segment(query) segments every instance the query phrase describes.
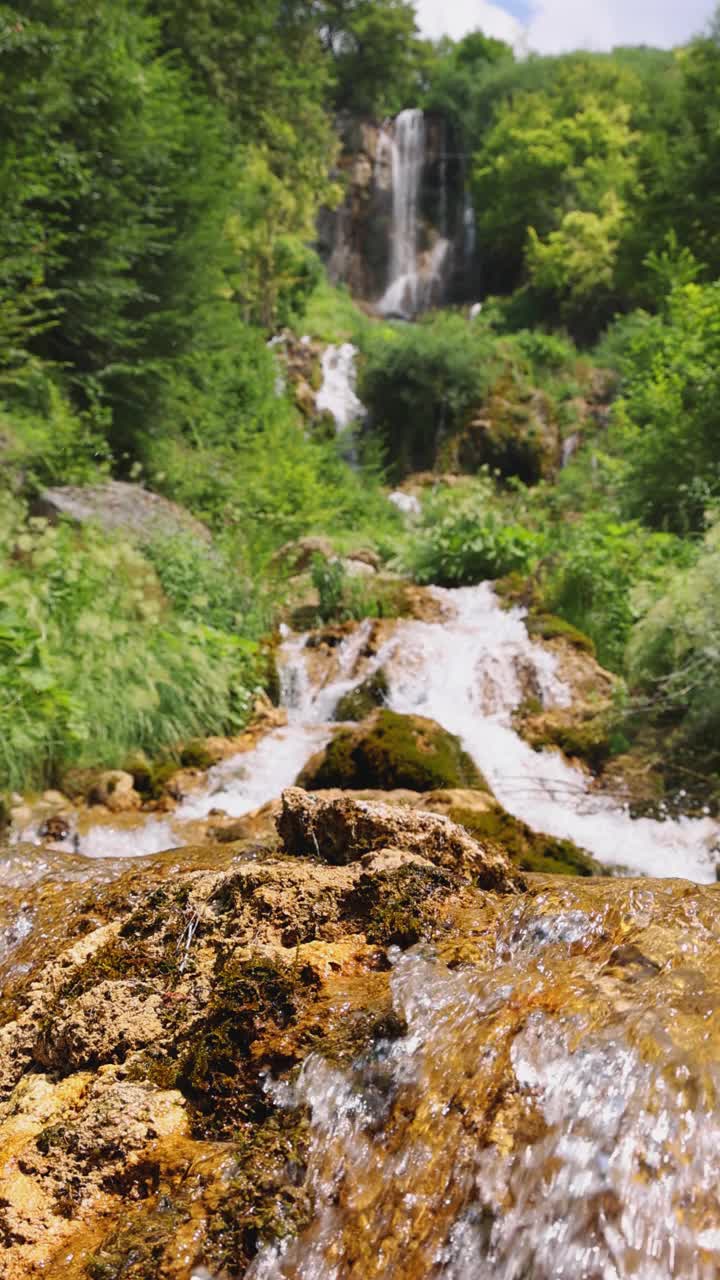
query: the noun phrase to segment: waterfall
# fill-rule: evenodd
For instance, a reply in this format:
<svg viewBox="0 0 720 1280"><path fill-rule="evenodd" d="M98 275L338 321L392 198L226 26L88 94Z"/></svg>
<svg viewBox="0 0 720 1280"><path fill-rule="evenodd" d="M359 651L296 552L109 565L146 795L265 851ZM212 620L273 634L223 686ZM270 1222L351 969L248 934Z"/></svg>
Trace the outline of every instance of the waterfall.
<svg viewBox="0 0 720 1280"><path fill-rule="evenodd" d="M389 284L378 306L380 313L411 319L438 296L451 246L443 226L430 249L420 252L420 198L426 155L426 133L424 113L418 109L407 109L399 114L395 120L390 140L392 177L392 216ZM378 147L378 156L386 157L389 135L384 129ZM440 194L441 221L447 221L447 194L444 188ZM443 160L441 168L443 189L445 184L445 166Z"/></svg>
<svg viewBox="0 0 720 1280"><path fill-rule="evenodd" d="M317 412L329 412L334 420L338 433L342 433L365 415L365 408L356 393L356 365L357 349L352 343L345 343L339 346L329 345L322 355L322 367L323 381L316 399Z"/></svg>

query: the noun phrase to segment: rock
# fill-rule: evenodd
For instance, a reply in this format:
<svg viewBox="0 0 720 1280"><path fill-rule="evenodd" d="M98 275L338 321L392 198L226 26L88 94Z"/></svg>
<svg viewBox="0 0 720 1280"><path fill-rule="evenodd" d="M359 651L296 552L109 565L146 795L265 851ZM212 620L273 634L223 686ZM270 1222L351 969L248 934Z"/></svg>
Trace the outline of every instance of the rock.
<svg viewBox="0 0 720 1280"><path fill-rule="evenodd" d="M340 563L344 572L348 577L355 578L371 578L376 576L377 571L373 566L362 560L351 557L340 558Z"/></svg>
<svg viewBox="0 0 720 1280"><path fill-rule="evenodd" d="M182 507L138 485L114 480L101 485L91 486L66 486L44 490L33 506L33 513L55 521L62 516L81 524L91 522L97 523L107 532L119 531L129 537L146 541L159 537L189 536L206 545L211 543L211 532Z"/></svg>
<svg viewBox="0 0 720 1280"><path fill-rule="evenodd" d="M96 776L88 795L88 802L92 805L103 805L114 813L121 813L135 810L141 808L141 798L134 786L134 779L132 775L121 770L108 770Z"/></svg>
<svg viewBox="0 0 720 1280"><path fill-rule="evenodd" d="M333 718L336 722L355 721L362 721L371 714L375 708L383 706L386 702L389 691L389 684L387 676L384 671L380 669L342 697L336 705Z"/></svg>
<svg viewBox="0 0 720 1280"><path fill-rule="evenodd" d="M285 570L292 574L299 574L308 570L316 556L321 556L327 559L333 559L335 552L330 540L322 536L308 536L287 543L278 549L274 554L270 562L272 566Z"/></svg>
<svg viewBox="0 0 720 1280"><path fill-rule="evenodd" d="M404 716L388 710L380 710L356 729L340 731L324 751L310 760L297 779L297 785L313 790L335 787L350 789L391 789L404 788L417 791L429 791L444 787L484 787L484 780L471 758L463 749L459 739L445 730L434 721L417 716Z"/></svg>
<svg viewBox="0 0 720 1280"><path fill-rule="evenodd" d="M433 864L474 880L480 887L504 892L513 891L522 882L500 850L485 850L459 827L440 815L414 812L407 813L387 805L349 799L325 800L309 795L298 787L283 792L282 809L277 821L278 831L287 852L294 856L316 856L334 865L347 865L381 849L407 850Z"/></svg>

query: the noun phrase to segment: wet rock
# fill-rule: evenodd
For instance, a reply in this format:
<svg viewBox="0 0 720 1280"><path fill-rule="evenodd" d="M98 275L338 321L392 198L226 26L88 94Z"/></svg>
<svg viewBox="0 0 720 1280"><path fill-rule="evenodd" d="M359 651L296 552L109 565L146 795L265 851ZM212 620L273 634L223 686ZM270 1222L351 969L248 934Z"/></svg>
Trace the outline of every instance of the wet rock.
<svg viewBox="0 0 720 1280"><path fill-rule="evenodd" d="M387 710L381 710L356 729L339 731L324 751L312 759L298 777L296 784L310 790L338 787L352 790L405 788L418 791L428 791L443 787L484 787L484 780L470 756L464 751L459 739L434 721L417 716L403 715Z"/></svg>
<svg viewBox="0 0 720 1280"><path fill-rule="evenodd" d="M405 813L386 805L349 799L325 800L308 794L299 788L290 788L283 793L282 810L277 821L278 830L287 852L295 856L315 856L334 865L347 865L379 849L400 849L474 880L481 888L512 891L520 884L520 878L500 849L486 849L477 844L466 832L443 816L420 812Z"/></svg>
<svg viewBox="0 0 720 1280"><path fill-rule="evenodd" d="M109 770L97 775L88 794L88 802L92 805L102 805L114 813L124 813L139 809L141 805L141 797L135 789L133 775L121 770Z"/></svg>

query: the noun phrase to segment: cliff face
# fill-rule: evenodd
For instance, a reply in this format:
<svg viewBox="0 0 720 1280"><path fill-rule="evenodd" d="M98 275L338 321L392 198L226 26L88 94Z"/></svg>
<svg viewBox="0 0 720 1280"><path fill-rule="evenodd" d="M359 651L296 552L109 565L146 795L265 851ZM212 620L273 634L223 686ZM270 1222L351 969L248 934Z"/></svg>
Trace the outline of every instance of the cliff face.
<svg viewBox="0 0 720 1280"><path fill-rule="evenodd" d="M356 297L378 305L402 276L412 279L412 299L382 308L393 313L413 313L430 305L474 296L472 214L466 193L464 158L447 122L441 117L408 110L392 121L380 122L344 117L338 121L342 144L338 175L346 185L346 197L336 210L322 212L318 230L318 247L333 281L345 283ZM403 287L394 296L402 299Z"/></svg>

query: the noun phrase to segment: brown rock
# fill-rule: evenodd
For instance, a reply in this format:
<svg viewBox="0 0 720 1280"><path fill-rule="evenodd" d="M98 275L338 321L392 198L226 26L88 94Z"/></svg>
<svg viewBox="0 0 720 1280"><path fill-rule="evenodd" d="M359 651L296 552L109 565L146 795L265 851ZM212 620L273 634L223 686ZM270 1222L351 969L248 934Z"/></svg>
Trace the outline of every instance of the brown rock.
<svg viewBox="0 0 720 1280"><path fill-rule="evenodd" d="M109 770L98 776L88 795L88 800L91 805L103 805L114 813L122 813L139 809L141 805L141 797L134 787L134 780L132 775L120 770Z"/></svg>
<svg viewBox="0 0 720 1280"><path fill-rule="evenodd" d="M514 892L523 881L500 850L485 850L460 828L441 815L418 812L407 813L387 805L348 799L326 801L310 795L298 788L290 788L282 794L283 807L277 821L278 830L287 852L296 856L316 856L333 865L346 865L382 848L402 849L473 880L481 887L506 892Z"/></svg>

